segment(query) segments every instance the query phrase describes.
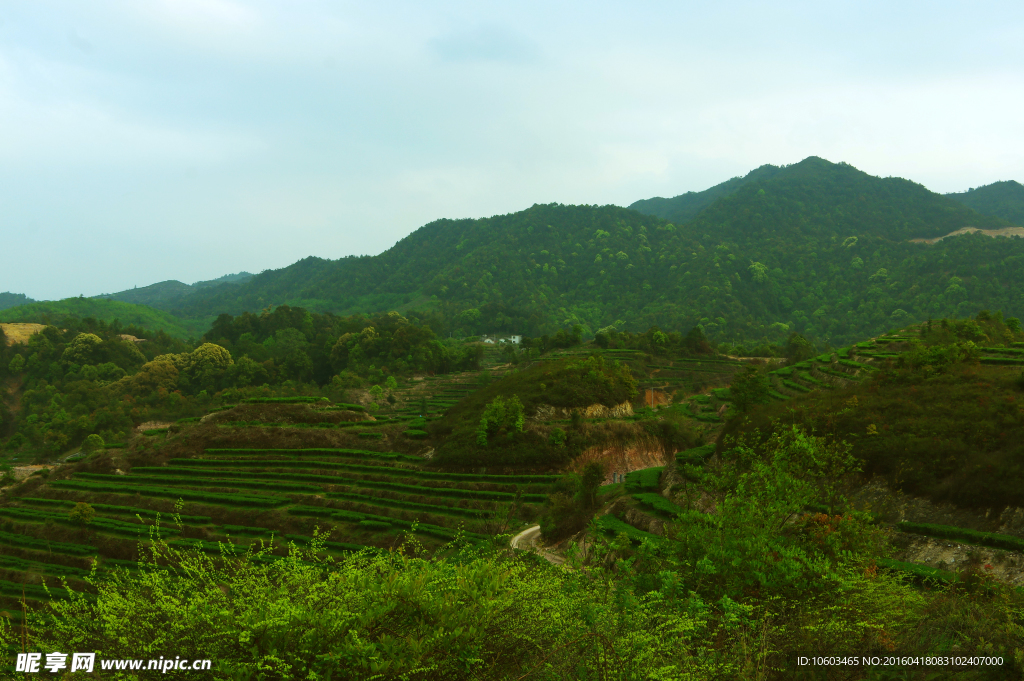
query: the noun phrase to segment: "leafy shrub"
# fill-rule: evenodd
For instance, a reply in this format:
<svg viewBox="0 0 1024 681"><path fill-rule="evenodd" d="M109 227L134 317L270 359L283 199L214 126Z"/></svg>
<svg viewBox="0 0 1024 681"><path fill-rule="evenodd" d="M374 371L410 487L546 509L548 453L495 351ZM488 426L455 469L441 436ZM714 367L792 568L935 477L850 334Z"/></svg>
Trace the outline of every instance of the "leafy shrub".
<svg viewBox="0 0 1024 681"><path fill-rule="evenodd" d="M955 573L929 567L924 565L888 559L878 559L876 564L880 567L904 573L909 575L918 581L934 580L944 582L952 582L957 581L957 577Z"/></svg>
<svg viewBox="0 0 1024 681"><path fill-rule="evenodd" d="M420 440L425 439L430 435L426 431L413 429L408 430L404 431L403 435L411 439L416 439Z"/></svg>
<svg viewBox="0 0 1024 681"><path fill-rule="evenodd" d="M76 504L74 508L69 512L68 516L71 521L77 524L87 525L92 522L96 514L92 506L87 503L81 502Z"/></svg>
<svg viewBox="0 0 1024 681"><path fill-rule="evenodd" d="M383 433L377 432L360 432L356 435L363 439L380 439L383 437Z"/></svg>

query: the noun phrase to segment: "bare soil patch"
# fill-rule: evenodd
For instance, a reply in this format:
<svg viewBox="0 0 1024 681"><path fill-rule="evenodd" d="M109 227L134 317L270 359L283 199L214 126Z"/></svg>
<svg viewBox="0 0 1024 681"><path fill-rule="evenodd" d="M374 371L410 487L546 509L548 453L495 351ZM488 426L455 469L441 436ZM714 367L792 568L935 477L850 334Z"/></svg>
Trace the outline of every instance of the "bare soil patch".
<svg viewBox="0 0 1024 681"><path fill-rule="evenodd" d="M910 242L915 243L925 243L932 244L940 241L946 238L963 234L978 232L991 237L1024 237L1024 227L1009 227L993 230L986 230L973 227L963 227L944 236L930 239L911 239Z"/></svg>

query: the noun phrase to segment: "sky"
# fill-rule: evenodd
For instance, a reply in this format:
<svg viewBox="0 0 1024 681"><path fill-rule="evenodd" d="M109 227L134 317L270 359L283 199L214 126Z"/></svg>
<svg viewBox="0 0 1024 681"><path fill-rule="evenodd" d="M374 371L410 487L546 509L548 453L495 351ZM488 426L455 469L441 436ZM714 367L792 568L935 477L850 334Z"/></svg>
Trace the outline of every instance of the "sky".
<svg viewBox="0 0 1024 681"><path fill-rule="evenodd" d="M639 199L701 190L766 163L789 164L812 155L851 164L873 175L906 177L939 192L961 191L1000 180L1024 178L1024 2L615 2L362 2L190 0L1 0L0 13L0 289L42 300L113 292L170 279L191 283L231 273L279 268L310 255L333 259L352 254L378 254L430 220L508 214L539 203L627 205Z"/></svg>

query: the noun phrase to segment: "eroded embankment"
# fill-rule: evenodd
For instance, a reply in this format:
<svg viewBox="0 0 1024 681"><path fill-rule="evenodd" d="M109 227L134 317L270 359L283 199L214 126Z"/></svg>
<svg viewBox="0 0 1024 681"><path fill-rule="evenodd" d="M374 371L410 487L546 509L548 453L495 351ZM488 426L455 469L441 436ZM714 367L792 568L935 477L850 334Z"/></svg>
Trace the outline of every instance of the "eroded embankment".
<svg viewBox="0 0 1024 681"><path fill-rule="evenodd" d="M658 439L646 433L640 433L627 440L616 440L588 448L575 458L568 468L572 472L580 473L588 464L596 462L602 464L606 472L605 485L615 481L615 477L636 470L666 465L671 458L664 446Z"/></svg>

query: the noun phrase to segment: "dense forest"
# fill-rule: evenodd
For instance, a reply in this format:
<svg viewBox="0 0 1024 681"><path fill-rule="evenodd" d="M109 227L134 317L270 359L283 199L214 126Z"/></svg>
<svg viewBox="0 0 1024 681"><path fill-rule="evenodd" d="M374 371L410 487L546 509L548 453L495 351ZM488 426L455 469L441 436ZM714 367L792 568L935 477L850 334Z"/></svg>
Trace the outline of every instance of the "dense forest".
<svg viewBox="0 0 1024 681"><path fill-rule="evenodd" d="M220 316L204 337L192 345L164 333L87 318L65 317L60 328L48 326L24 343L8 344L0 334L0 380L11 386L10 395L0 401L0 438L6 438L5 449L54 454L81 443L89 434L98 434L107 442L121 441L138 423L152 419L189 417L210 406L213 394L233 390L243 394L329 394L340 398L348 389L369 387L417 372L428 373L478 368L483 351L479 344L447 343L437 338L429 326L392 313L373 316L338 317L284 306L260 315Z"/></svg>
<svg viewBox="0 0 1024 681"><path fill-rule="evenodd" d="M24 294L16 294L8 292L0 293L0 310L4 310L8 308L35 302L33 299L29 298Z"/></svg>
<svg viewBox="0 0 1024 681"><path fill-rule="evenodd" d="M811 158L789 167L757 170L729 193L719 196L684 225L617 207L538 205L518 213L477 220L440 220L425 226L377 257L352 257L334 261L309 258L284 269L265 272L238 286L228 285L192 293L174 313L191 317L260 309L284 302L320 311L350 312L361 309L432 310L443 322L436 332L464 335L513 331L535 336L579 323L587 337L608 326L639 331L654 325L681 333L698 324L713 340L783 340L793 330L834 345L930 316L967 315L987 307L1019 315L1024 304L1010 282L1021 279L1024 247L1019 240L964 236L932 245L909 243L909 239L942 236L965 226L1001 228L1006 220L981 214L904 179L872 177L847 165Z"/></svg>
<svg viewBox="0 0 1024 681"><path fill-rule="evenodd" d="M998 182L982 187L971 189L965 192L947 194L948 197L982 214L993 215L1004 219L1017 226L1024 225L1024 186L1017 182L1011 180Z"/></svg>
<svg viewBox="0 0 1024 681"><path fill-rule="evenodd" d="M1020 240L967 235L932 244L910 243L910 239L940 237L966 226L1000 229L1019 217L1021 186L1011 181L944 197L904 179L872 177L848 165L812 157L788 167L766 166L702 192L638 202L629 209L607 206L536 205L522 212L475 220L439 220L422 227L380 255L327 260L314 257L254 276L242 273L191 286L173 281L108 295L108 304L140 303L166 311L142 318L143 310L85 310L81 299L24 306L0 313L0 320L15 321L46 315L54 323L62 314L126 320L183 337L198 337L220 313L237 315L283 304L342 315L393 310L429 314L438 335L470 336L485 333L544 334L578 324L587 338L608 327L639 332L653 325L683 333L697 324L715 342L781 342L793 331L835 345L928 317L972 314L986 308L1024 315L1024 303L1012 282L1021 280L1024 245Z"/></svg>

